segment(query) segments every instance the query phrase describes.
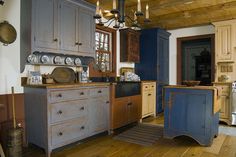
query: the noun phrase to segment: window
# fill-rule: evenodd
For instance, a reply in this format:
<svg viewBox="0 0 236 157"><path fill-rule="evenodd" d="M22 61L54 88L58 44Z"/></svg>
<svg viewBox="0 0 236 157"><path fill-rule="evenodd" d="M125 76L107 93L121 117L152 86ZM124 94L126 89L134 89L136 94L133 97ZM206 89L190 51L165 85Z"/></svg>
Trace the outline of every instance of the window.
<svg viewBox="0 0 236 157"><path fill-rule="evenodd" d="M95 36L96 52L96 63L100 71L101 70L103 72L107 72L111 71L112 67L112 51L111 53L112 47L111 41L110 39L112 38L112 34L111 33L99 30L96 30Z"/></svg>
<svg viewBox="0 0 236 157"><path fill-rule="evenodd" d="M115 77L116 75L116 30L110 28L98 26L96 26L95 39L95 47L96 53L94 62L90 64L90 68L89 73L90 71L90 77L102 77L106 76Z"/></svg>

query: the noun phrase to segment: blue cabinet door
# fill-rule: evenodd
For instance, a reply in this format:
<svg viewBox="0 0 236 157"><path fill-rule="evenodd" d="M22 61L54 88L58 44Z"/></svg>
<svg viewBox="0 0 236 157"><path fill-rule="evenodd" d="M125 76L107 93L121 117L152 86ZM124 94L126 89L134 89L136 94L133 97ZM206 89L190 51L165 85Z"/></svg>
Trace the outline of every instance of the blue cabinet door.
<svg viewBox="0 0 236 157"><path fill-rule="evenodd" d="M199 90L189 89L169 88L165 88L164 93L164 103L165 107L164 116L165 117L164 124L164 137L171 138L184 135L188 136L194 139L202 145L209 145L212 143L214 136L218 136L218 131L219 113L213 114L213 95L214 95L212 90Z"/></svg>

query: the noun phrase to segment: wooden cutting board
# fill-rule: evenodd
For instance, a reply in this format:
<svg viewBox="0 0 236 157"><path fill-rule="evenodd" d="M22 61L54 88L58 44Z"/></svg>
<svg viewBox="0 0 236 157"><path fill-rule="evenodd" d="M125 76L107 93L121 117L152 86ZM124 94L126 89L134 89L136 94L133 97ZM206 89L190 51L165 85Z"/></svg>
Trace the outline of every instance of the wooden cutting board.
<svg viewBox="0 0 236 157"><path fill-rule="evenodd" d="M75 73L73 69L66 67L56 67L53 71L51 75L51 76L55 82L60 83L72 83L74 82L76 77L75 78Z"/></svg>

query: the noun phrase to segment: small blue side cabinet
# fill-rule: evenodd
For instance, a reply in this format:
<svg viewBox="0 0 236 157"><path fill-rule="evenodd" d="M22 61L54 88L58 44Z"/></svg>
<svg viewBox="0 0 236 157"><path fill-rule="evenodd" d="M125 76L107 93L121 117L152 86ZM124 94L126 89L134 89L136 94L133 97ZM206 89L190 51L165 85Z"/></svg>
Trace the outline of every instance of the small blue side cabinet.
<svg viewBox="0 0 236 157"><path fill-rule="evenodd" d="M219 118L219 112L213 113L213 104L214 90L206 90L190 88L186 89L182 88L170 88L166 87L164 90L164 106L165 104L164 113L164 138L172 138L183 135L188 136L192 138L197 141L200 145L207 146L211 145L215 136L218 136Z"/></svg>

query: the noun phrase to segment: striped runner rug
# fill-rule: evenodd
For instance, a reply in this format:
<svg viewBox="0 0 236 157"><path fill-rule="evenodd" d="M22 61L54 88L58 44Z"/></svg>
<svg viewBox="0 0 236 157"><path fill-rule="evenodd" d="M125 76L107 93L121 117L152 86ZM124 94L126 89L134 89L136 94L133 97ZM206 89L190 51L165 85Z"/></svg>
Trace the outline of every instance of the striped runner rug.
<svg viewBox="0 0 236 157"><path fill-rule="evenodd" d="M121 133L113 138L119 140L132 143L137 144L144 146L150 146L156 142L159 138L163 137L163 126L156 125L142 124L137 124L139 125L135 126L132 128Z"/></svg>

